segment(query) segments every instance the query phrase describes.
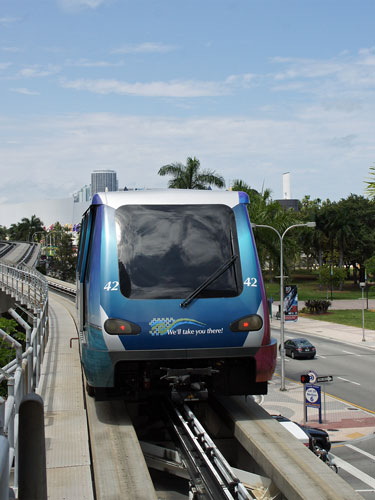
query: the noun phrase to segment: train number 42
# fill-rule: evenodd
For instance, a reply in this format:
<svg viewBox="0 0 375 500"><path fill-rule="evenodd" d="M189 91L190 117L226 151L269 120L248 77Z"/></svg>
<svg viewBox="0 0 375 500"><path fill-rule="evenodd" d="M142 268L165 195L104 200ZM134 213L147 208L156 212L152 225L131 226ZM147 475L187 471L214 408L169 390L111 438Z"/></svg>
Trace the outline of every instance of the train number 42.
<svg viewBox="0 0 375 500"><path fill-rule="evenodd" d="M244 285L253 287L257 287L257 279L254 277L246 277L248 278L244 281Z"/></svg>
<svg viewBox="0 0 375 500"><path fill-rule="evenodd" d="M104 290L109 291L117 291L119 288L119 282L117 281L108 281L104 287Z"/></svg>

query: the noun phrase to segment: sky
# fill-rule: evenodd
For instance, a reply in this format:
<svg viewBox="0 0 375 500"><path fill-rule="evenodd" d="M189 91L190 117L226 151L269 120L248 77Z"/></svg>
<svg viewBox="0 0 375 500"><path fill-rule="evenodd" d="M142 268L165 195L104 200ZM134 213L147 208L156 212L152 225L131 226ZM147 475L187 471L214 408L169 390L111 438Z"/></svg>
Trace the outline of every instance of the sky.
<svg viewBox="0 0 375 500"><path fill-rule="evenodd" d="M282 174L290 171L292 198L310 197L337 201L352 194L364 195L370 167L375 165L375 36L374 32L375 4L373 0L30 0L0 0L0 204L68 197L90 182L90 173L96 169L113 169L118 173L119 188L165 188L169 178L157 175L161 165L179 162L185 164L188 157L199 158L202 169L209 169L224 177L227 188L238 178L259 191L269 188L273 199L283 198Z"/></svg>

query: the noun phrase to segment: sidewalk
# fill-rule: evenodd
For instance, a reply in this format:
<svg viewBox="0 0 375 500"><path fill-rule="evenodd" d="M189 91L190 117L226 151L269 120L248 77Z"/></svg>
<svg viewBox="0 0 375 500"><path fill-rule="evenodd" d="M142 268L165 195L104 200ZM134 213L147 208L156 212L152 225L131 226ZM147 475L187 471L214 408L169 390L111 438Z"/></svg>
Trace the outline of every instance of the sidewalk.
<svg viewBox="0 0 375 500"><path fill-rule="evenodd" d="M332 443L356 439L375 433L375 413L369 412L348 404L334 397L325 395L325 403L322 408L322 417L323 423L319 424L318 410L314 408L308 408L308 419L307 424L315 427L325 429L328 433ZM285 322L285 332L296 336L313 335L343 342L354 345L375 349L375 330L364 330L364 342L362 328L358 328L301 317L295 322ZM280 414L300 424L304 424L303 405L303 385L289 380L285 382L286 391L280 391L280 376L275 374L268 386L268 394L260 398L259 403L271 414ZM275 304L273 308L274 313L270 328L280 328L280 322L275 315L278 308ZM329 392L329 385L322 384L322 400L324 404L324 388ZM355 309L348 304L349 308Z"/></svg>
<svg viewBox="0 0 375 500"><path fill-rule="evenodd" d="M314 335L353 344L375 349L375 330L362 330L362 328L354 327L312 319L300 316L297 322L290 321L286 321L284 327L285 332L296 334L303 336L303 334ZM355 309L354 305L357 305L358 301L341 300L343 301L333 301L341 304L335 309ZM273 313L273 317L271 321L271 328L280 328L280 320L276 319L276 313L278 310L278 304L274 302L272 309ZM364 335L365 341L362 341ZM374 302L374 310L375 308L375 300Z"/></svg>
<svg viewBox="0 0 375 500"><path fill-rule="evenodd" d="M307 413L308 418L307 425L326 430L330 437L332 443L357 439L375 433L375 413L371 413L360 409L358 407L349 405L343 401L327 395L324 397L324 386L322 386L322 400L323 404L322 413L322 424L319 423L319 419L318 410L314 408L308 408ZM280 377L276 374L268 386L268 394L264 396L257 396L257 402L271 414L282 415L300 424L304 424L303 405L303 385L299 383L286 380L285 386L287 391L280 391ZM330 390L328 385L326 390Z"/></svg>

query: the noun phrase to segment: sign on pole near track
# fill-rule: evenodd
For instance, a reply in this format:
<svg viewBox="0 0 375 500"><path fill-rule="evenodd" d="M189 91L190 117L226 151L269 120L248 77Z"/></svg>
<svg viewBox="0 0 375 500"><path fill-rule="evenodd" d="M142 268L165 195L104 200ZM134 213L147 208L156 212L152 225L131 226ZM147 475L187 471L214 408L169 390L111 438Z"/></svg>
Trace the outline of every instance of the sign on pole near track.
<svg viewBox="0 0 375 500"><path fill-rule="evenodd" d="M325 376L321 376L316 378L316 383L332 382L333 380L333 376L329 375Z"/></svg>
<svg viewBox="0 0 375 500"><path fill-rule="evenodd" d="M310 383L313 384L317 381L318 374L315 371L311 370L308 373L308 374L310 378Z"/></svg>

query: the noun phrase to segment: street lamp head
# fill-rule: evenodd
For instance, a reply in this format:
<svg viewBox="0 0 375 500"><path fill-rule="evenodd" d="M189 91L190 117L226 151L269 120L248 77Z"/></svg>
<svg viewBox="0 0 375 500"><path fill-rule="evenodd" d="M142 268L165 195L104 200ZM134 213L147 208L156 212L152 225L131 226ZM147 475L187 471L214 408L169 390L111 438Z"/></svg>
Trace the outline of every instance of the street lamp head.
<svg viewBox="0 0 375 500"><path fill-rule="evenodd" d="M310 221L312 222L307 222L306 225L308 227L316 227L316 222L314 221Z"/></svg>

